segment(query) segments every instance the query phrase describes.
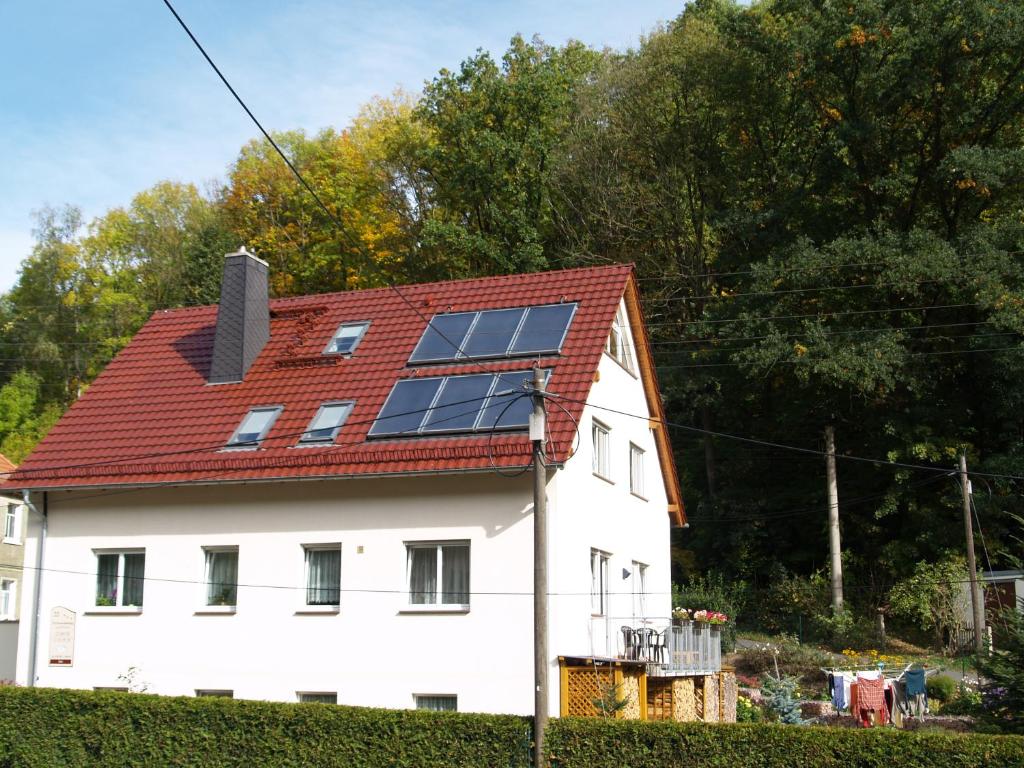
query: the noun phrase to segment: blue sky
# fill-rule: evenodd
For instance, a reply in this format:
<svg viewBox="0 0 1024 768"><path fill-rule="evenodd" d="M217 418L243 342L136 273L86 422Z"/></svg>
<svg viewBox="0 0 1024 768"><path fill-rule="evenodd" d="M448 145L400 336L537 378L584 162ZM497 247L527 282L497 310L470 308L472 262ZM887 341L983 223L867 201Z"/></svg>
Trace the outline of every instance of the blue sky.
<svg viewBox="0 0 1024 768"><path fill-rule="evenodd" d="M134 194L163 179L201 183L221 178L238 149L257 132L159 0L51 0L47 2L0 1L0 145L5 149L0 168L0 292L13 286L20 261L31 251L32 211L45 205L78 204L88 220L113 206L126 205ZM324 0L176 0L175 7L268 130L345 126L367 100L402 87L414 93L442 67L453 68L479 47L500 55L513 34L538 35L556 45L575 38L595 47L625 48L682 10L682 0L594 0L447 1L331 2Z"/></svg>

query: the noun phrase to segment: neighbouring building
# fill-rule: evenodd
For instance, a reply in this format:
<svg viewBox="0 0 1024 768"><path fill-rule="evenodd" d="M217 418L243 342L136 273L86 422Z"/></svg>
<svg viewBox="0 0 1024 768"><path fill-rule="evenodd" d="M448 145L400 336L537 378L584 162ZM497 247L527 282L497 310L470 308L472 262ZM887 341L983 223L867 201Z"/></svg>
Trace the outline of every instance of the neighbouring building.
<svg viewBox="0 0 1024 768"><path fill-rule="evenodd" d="M551 713L557 715L566 660L609 664L615 658L676 674L708 673L708 653L665 641L670 612L669 528L685 524L679 487L632 268L619 265L267 300L267 265L244 250L226 257L220 305L156 312L7 481L4 492L22 494L31 510L26 561L40 564L40 627L27 609L21 625L17 677L22 684L77 688L144 688L152 693L516 713L533 710L533 520L529 384L535 364L546 377Z"/></svg>
<svg viewBox="0 0 1024 768"><path fill-rule="evenodd" d="M3 532L0 542L0 680L13 680L15 676L15 665L18 641L21 592L19 585L23 583L24 545L26 526L26 516L20 497L0 494L0 512L2 516ZM0 480L4 479L15 469L15 465L0 453Z"/></svg>

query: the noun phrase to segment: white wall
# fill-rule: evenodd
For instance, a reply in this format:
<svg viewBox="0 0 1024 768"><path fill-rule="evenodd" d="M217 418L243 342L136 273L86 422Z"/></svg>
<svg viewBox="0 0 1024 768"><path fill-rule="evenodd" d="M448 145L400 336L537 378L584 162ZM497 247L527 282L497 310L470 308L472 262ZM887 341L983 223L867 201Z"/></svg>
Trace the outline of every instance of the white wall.
<svg viewBox="0 0 1024 768"><path fill-rule="evenodd" d="M509 479L489 475L195 487L102 495L81 491L82 501L51 492L38 672L39 685L75 688L124 685L117 678L133 666L152 693L189 696L197 689L232 689L239 698L294 701L297 691L337 691L339 703L411 708L414 694L457 694L460 711L532 712L532 499L530 475ZM467 614L406 614L406 540L467 539L471 541L471 608ZM144 547L147 555L144 607L140 615L95 614L95 548ZM304 543L342 542L342 597L338 615L296 615L304 600ZM236 615L194 615L204 602L204 546L238 545L240 584L284 587L240 586ZM48 615L55 605L77 612L74 666L66 668L48 666ZM27 681L30 621L23 621L18 679ZM35 558L34 539L25 555Z"/></svg>
<svg viewBox="0 0 1024 768"><path fill-rule="evenodd" d="M599 367L599 379L593 387L581 420L578 453L554 477L549 488L555 512L550 519L551 563L551 616L567 618L552 624L550 646L555 654L583 656L613 656L621 651L621 626L640 626L645 617L657 628L663 628L671 612L670 521L654 437L647 420L648 411L641 381L605 353ZM610 554L608 608L604 616L592 617L590 556L592 547ZM593 418L610 428L610 481L594 475L591 427ZM648 565L646 617L634 616L632 582L623 579L623 568L632 572L634 560ZM631 442L645 451L645 499L630 492L629 446ZM591 406L602 406L646 417L637 419Z"/></svg>

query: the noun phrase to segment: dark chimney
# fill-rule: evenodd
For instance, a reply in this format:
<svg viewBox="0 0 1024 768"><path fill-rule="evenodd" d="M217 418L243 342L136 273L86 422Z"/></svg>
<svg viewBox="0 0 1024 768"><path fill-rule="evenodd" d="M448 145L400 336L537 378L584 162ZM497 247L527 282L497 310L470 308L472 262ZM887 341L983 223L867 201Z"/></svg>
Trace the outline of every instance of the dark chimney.
<svg viewBox="0 0 1024 768"><path fill-rule="evenodd" d="M240 382L270 337L268 295L268 264L245 250L244 245L239 251L225 255L221 292L209 378L209 383Z"/></svg>

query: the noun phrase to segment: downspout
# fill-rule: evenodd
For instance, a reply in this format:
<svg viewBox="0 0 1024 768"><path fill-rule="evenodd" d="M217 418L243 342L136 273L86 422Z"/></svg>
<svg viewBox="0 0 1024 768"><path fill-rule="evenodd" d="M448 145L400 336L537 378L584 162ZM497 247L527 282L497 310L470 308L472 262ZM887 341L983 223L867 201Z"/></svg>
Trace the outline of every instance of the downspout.
<svg viewBox="0 0 1024 768"><path fill-rule="evenodd" d="M33 599L35 612L31 637L31 648L29 660L29 668L28 687L35 687L38 649L39 628L41 620L41 589L43 574L44 556L48 525L48 495L44 490L43 495L43 509L41 513L41 529L39 545L36 555L36 574ZM31 501L30 491L26 490L22 493L24 502L30 510L40 512Z"/></svg>

